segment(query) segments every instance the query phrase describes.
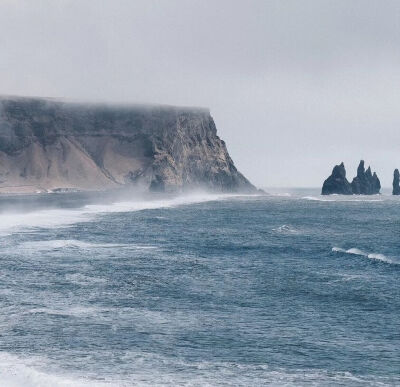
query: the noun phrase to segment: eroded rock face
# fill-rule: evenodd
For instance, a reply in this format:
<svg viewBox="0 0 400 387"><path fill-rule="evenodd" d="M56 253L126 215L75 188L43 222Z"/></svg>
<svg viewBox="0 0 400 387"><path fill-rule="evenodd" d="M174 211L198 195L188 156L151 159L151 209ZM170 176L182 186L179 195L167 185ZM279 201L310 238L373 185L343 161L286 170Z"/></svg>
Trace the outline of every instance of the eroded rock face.
<svg viewBox="0 0 400 387"><path fill-rule="evenodd" d="M67 103L50 99L2 97L0 101L0 192L32 192L59 188L104 189L128 185L142 186L146 189L162 191L177 191L195 188L205 188L218 191L237 192L255 192L255 188L236 168L227 151L225 143L218 136L214 122L207 109L160 106L119 106Z"/></svg>
<svg viewBox="0 0 400 387"><path fill-rule="evenodd" d="M395 195L400 195L400 174L398 169L395 169L394 173L393 184L393 189L392 194Z"/></svg>
<svg viewBox="0 0 400 387"><path fill-rule="evenodd" d="M357 170L357 176L353 180L351 184L353 194L361 194L366 195L379 194L381 187L380 181L375 172L373 175L369 166L365 171L364 160L361 160Z"/></svg>
<svg viewBox="0 0 400 387"><path fill-rule="evenodd" d="M340 165L336 165L333 169L332 174L324 182L322 189L322 195L336 194L349 195L353 194L351 186L346 177L346 172L345 167L343 161Z"/></svg>

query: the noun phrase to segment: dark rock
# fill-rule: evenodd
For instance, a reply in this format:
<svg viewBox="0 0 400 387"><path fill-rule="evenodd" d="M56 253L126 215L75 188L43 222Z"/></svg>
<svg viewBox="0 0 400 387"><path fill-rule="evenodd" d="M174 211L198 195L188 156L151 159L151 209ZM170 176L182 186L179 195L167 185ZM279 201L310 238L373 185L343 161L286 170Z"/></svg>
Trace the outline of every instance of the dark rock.
<svg viewBox="0 0 400 387"><path fill-rule="evenodd" d="M395 169L394 173L393 184L393 189L392 194L395 195L400 195L400 174L398 169Z"/></svg>
<svg viewBox="0 0 400 387"><path fill-rule="evenodd" d="M379 194L381 186L379 179L376 174L377 173L372 174L370 166L365 172L364 161L365 160L361 160L357 170L357 176L353 180L351 184L353 194L371 195L375 194Z"/></svg>
<svg viewBox="0 0 400 387"><path fill-rule="evenodd" d="M372 178L372 186L373 194L378 194L380 193L381 185L380 181L376 173L377 172L374 172Z"/></svg>
<svg viewBox="0 0 400 387"><path fill-rule="evenodd" d="M353 194L351 186L349 182L346 178L346 172L343 161L340 165L336 165L333 169L332 174L324 182L322 189L322 195L339 194L345 195L349 195Z"/></svg>
<svg viewBox="0 0 400 387"><path fill-rule="evenodd" d="M257 192L256 188L237 170L228 152L224 141L219 138L214 121L207 109L164 106L138 105L115 105L68 103L51 99L11 97L0 97L0 192L10 192L46 190L69 188L90 190L115 188L126 185L136 186L155 191L179 191L197 189L231 192Z"/></svg>

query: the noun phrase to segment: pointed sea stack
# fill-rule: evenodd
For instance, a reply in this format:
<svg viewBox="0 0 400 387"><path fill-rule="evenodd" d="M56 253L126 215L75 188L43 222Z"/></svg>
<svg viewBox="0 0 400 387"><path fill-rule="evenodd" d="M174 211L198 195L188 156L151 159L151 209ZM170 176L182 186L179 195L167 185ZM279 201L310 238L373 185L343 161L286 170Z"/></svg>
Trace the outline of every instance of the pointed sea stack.
<svg viewBox="0 0 400 387"><path fill-rule="evenodd" d="M398 169L395 169L394 173L393 184L393 189L392 194L395 195L400 195L400 174Z"/></svg>
<svg viewBox="0 0 400 387"><path fill-rule="evenodd" d="M371 195L375 194L379 194L381 186L379 179L376 174L377 173L372 174L370 166L365 172L364 161L365 160L361 160L357 170L357 176L353 180L351 184L353 194Z"/></svg>
<svg viewBox="0 0 400 387"><path fill-rule="evenodd" d="M339 194L345 195L349 195L353 194L351 186L349 182L346 178L346 172L345 167L343 161L340 165L336 165L333 169L332 173L324 182L322 189L322 195Z"/></svg>
<svg viewBox="0 0 400 387"><path fill-rule="evenodd" d="M381 185L380 181L376 173L377 172L374 172L372 178L372 186L373 194L378 194L380 193Z"/></svg>

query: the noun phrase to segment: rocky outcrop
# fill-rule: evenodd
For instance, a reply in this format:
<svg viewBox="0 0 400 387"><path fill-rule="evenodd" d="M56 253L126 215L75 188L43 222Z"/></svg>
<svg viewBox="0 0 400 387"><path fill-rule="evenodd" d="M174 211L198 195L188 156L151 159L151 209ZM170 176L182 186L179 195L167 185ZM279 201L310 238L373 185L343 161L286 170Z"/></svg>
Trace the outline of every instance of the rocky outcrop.
<svg viewBox="0 0 400 387"><path fill-rule="evenodd" d="M400 195L400 174L398 169L395 169L394 172L393 185L393 189L392 194L395 195Z"/></svg>
<svg viewBox="0 0 400 387"><path fill-rule="evenodd" d="M198 188L229 192L255 192L255 188L236 168L226 148L225 142L218 137L216 127L208 110L199 108L183 108L164 106L112 106L108 105L68 103L50 99L2 97L0 101L0 192L30 192L60 189L106 189L129 185L157 191L177 191Z"/></svg>
<svg viewBox="0 0 400 387"><path fill-rule="evenodd" d="M322 189L322 195L336 194L349 195L356 194L371 195L380 193L381 186L379 178L374 171L373 175L370 166L365 171L364 162L365 161L361 160L357 170L357 175L350 184L346 178L346 172L343 161L341 164L334 167L331 175L324 182Z"/></svg>
<svg viewBox="0 0 400 387"><path fill-rule="evenodd" d="M351 184L353 194L361 194L366 195L379 194L381 187L380 181L375 172L372 174L370 166L365 172L364 160L361 160L357 170L357 176L353 180Z"/></svg>
<svg viewBox="0 0 400 387"><path fill-rule="evenodd" d="M347 195L351 195L353 192L350 184L346 177L346 172L345 167L343 161L340 165L336 165L333 169L332 173L324 182L322 189L322 195L338 194Z"/></svg>

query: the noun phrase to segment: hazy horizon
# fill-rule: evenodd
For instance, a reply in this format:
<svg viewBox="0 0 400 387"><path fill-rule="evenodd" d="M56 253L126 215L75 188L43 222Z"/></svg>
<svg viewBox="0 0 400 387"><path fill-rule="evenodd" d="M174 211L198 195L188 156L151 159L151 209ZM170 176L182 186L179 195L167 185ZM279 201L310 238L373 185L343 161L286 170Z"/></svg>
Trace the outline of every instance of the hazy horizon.
<svg viewBox="0 0 400 387"><path fill-rule="evenodd" d="M360 158L377 172L383 187L390 187L394 168L400 167L399 135L400 27L400 2L389 0L384 2L364 0L344 1L232 1L207 2L198 0L182 1L96 1L44 0L36 2L3 0L0 4L1 95L35 96L97 102L142 103L207 107L214 117L220 137L225 141L237 168L258 187L320 187L335 165L344 161L349 181L353 178Z"/></svg>

